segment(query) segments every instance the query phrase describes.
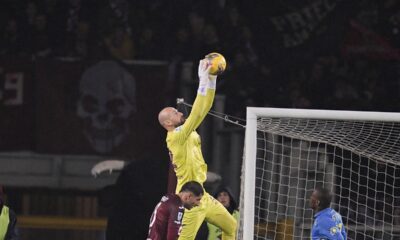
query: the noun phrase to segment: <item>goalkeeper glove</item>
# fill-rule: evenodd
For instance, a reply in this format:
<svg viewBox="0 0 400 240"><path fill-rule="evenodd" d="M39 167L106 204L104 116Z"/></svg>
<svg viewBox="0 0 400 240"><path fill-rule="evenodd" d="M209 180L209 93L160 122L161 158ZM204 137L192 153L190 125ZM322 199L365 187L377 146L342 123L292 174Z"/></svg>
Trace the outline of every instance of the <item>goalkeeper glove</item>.
<svg viewBox="0 0 400 240"><path fill-rule="evenodd" d="M218 76L209 74L211 66L211 64L209 64L208 60L204 59L201 59L198 68L199 84L198 93L204 96L206 95L207 91L207 89L215 89L216 87L216 81L217 77Z"/></svg>

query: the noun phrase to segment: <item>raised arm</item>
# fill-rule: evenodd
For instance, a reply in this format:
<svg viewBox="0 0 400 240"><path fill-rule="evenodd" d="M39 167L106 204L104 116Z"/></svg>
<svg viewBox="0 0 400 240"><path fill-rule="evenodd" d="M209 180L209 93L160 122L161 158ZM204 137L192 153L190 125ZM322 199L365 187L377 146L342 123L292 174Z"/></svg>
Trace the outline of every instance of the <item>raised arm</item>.
<svg viewBox="0 0 400 240"><path fill-rule="evenodd" d="M196 130L204 119L207 114L212 106L215 94L216 86L216 81L217 75L209 75L210 67L211 67L207 60L204 59L200 61L198 68L199 82L199 86L197 91L197 95L195 100L191 111L188 118L178 131L180 141L185 141L192 131Z"/></svg>

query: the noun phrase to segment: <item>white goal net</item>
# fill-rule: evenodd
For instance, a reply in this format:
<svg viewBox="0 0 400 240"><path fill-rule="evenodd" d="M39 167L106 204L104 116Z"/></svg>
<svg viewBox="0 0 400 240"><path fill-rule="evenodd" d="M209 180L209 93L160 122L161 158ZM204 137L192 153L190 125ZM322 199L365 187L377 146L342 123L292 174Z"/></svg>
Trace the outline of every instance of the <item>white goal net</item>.
<svg viewBox="0 0 400 240"><path fill-rule="evenodd" d="M349 239L400 239L400 114L396 113L341 111L263 108L248 108L246 129L245 154L242 170L241 199L240 207L241 215L238 239L309 239L313 218L313 212L309 205L309 198L313 190L320 186L331 189L334 196L331 207L337 210L342 216Z"/></svg>

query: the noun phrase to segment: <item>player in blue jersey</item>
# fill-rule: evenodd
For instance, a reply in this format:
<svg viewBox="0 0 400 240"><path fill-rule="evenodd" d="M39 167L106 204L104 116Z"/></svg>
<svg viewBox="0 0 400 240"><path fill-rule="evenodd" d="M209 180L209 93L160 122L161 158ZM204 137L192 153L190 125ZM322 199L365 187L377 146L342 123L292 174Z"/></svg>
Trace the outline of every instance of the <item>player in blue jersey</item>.
<svg viewBox="0 0 400 240"><path fill-rule="evenodd" d="M311 240L346 240L347 236L341 215L333 209L330 206L332 200L332 196L329 190L324 188L316 188L313 192L310 198L310 203L311 207L314 211L314 222L311 231Z"/></svg>

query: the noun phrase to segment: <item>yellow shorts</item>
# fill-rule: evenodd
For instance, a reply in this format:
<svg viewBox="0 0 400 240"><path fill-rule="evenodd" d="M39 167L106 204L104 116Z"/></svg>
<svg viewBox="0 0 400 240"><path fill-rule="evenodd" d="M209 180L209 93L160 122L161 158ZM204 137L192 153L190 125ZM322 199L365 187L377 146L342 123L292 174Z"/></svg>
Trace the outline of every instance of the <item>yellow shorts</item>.
<svg viewBox="0 0 400 240"><path fill-rule="evenodd" d="M222 240L235 240L236 234L237 223L235 219L226 209L222 204L206 192L205 193L201 200L201 204L197 207L195 207L190 210L185 210L183 221L183 225L182 230L179 237L179 240L191 240L195 239L197 232L204 220L218 227L222 230Z"/></svg>

